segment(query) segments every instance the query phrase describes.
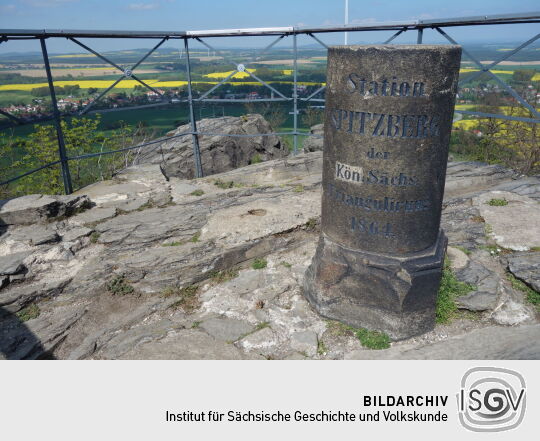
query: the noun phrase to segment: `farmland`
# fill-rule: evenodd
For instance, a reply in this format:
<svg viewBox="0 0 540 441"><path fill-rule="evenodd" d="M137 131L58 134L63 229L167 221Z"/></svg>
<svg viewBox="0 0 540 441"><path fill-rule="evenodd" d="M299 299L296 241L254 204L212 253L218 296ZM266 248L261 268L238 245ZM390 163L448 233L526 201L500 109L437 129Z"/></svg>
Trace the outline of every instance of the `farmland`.
<svg viewBox="0 0 540 441"><path fill-rule="evenodd" d="M54 82L62 112L66 115L75 115L91 103L92 111L103 112L99 127L104 133L117 127L120 121L133 125L142 124L158 137L188 120L187 105L187 77L185 69L185 55L182 50L164 45L137 67L134 73L155 91L159 92L165 99L161 106L162 98L131 77L125 77L97 103L92 101L121 78L122 72L90 53L49 54ZM195 49L191 51L193 95L197 98L227 78L207 99L260 99L276 97L275 93L251 77L255 75L284 96L291 97L293 85L292 49L276 47L262 57L255 57L256 49L223 49L221 53ZM17 116L28 119L50 114L50 101L41 55L37 53L10 53L0 55L0 107ZM301 99L309 96L326 82L326 50L312 47L300 47L298 63L298 94ZM484 74L461 88L457 109L476 111L489 95L499 97L495 106L501 113L512 104L498 84ZM528 81L532 84L540 81L539 64L540 53L538 44L534 44L496 66L491 72L512 85L522 71L530 72ZM236 103L197 103L195 109L196 119L225 115L238 115L257 110L257 107ZM128 69L147 53L147 48L106 52L103 54L124 69ZM514 46L508 45L473 45L468 50L485 64ZM281 130L292 127L291 104L283 104L278 109L283 115L275 120L279 125L274 129ZM0 115L0 126L10 126L10 133L24 137L33 131L32 125L15 126L4 116ZM463 80L479 70L465 55L460 71ZM454 125L468 131L479 124L466 115ZM245 71L234 72L229 57L246 66ZM300 116L311 106L317 103L299 101ZM303 130L309 129L301 117L298 125ZM149 105L156 106L130 111L129 107L143 107ZM315 97L324 98L324 91Z"/></svg>

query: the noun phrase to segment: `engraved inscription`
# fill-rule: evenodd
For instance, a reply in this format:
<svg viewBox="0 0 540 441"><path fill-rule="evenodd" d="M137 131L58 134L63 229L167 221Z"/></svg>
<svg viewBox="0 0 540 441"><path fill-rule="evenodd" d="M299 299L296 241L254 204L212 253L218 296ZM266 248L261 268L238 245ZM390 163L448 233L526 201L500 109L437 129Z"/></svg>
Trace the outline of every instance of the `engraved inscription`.
<svg viewBox="0 0 540 441"><path fill-rule="evenodd" d="M390 153L389 152L385 152L375 151L374 147L373 149L372 147L367 153L367 157L370 159L388 159L390 155Z"/></svg>
<svg viewBox="0 0 540 441"><path fill-rule="evenodd" d="M371 222L365 220L361 218L357 218L353 215L351 218L351 230L357 232L361 234L376 235L380 235L386 238L391 238L395 237L392 227L390 223L381 224L375 221Z"/></svg>
<svg viewBox="0 0 540 441"><path fill-rule="evenodd" d="M391 197L385 197L377 198L370 195L350 194L344 191L332 184L328 184L327 189L328 195L334 200L340 203L367 211L397 213L407 214L411 213L427 211L432 207L431 201L427 199L411 200L397 200Z"/></svg>
<svg viewBox="0 0 540 441"><path fill-rule="evenodd" d="M363 183L363 170L361 167L357 167L346 164L341 163L336 160L336 168L335 179L355 183Z"/></svg>
<svg viewBox="0 0 540 441"><path fill-rule="evenodd" d="M426 96L425 89L425 85L423 82L401 81L394 77L389 81L388 79L384 78L378 81L369 81L355 73L350 73L346 81L347 87L350 93L358 93L365 96L398 96L405 97L412 96L417 97Z"/></svg>
<svg viewBox="0 0 540 441"><path fill-rule="evenodd" d="M424 115L402 115L382 114L363 111L356 111L337 109L329 109L331 113L331 126L336 130L355 134L378 137L380 136L392 138L422 138L435 137L439 135L439 128L440 118L436 115L432 116Z"/></svg>

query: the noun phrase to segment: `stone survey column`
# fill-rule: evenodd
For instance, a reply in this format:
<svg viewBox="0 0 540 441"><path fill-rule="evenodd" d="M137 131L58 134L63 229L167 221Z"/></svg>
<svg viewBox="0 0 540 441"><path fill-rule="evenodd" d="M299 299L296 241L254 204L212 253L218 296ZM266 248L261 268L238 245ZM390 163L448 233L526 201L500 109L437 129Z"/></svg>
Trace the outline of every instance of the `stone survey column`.
<svg viewBox="0 0 540 441"><path fill-rule="evenodd" d="M322 231L316 254L306 273L304 288L306 297L321 315L358 327L384 331L394 339L402 339L428 331L434 327L436 294L439 286L447 240L440 228L440 221L449 143L460 62L461 50L460 46L400 45L379 46L342 46L329 48L327 81L323 170Z"/></svg>

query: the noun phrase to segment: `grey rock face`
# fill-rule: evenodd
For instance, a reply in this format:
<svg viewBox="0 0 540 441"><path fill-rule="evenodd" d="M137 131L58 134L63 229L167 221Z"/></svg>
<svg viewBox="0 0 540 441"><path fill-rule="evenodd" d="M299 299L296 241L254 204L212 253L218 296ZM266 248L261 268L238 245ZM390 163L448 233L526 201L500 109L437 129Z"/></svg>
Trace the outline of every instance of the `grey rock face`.
<svg viewBox="0 0 540 441"><path fill-rule="evenodd" d="M344 46L329 49L328 64L323 162L322 234L312 266L307 270L304 287L306 296L321 314L355 326L386 331L393 339L403 339L426 331L434 327L435 299L441 275L446 239L440 230L440 225L448 149L461 51L457 46Z"/></svg>
<svg viewBox="0 0 540 441"><path fill-rule="evenodd" d="M79 225L73 217L51 218L44 224L3 226L0 231L0 256L13 266L13 255L24 253L16 274L0 275L0 358L37 358L50 355L60 359L172 358L176 359L263 358L281 359L406 358L537 358L534 329L527 325L538 323L538 316L520 291L513 290L504 273L508 265L504 259L532 253L493 255L481 248L490 243L484 232L484 224L470 199L485 191L485 185L497 185L539 200L535 179L527 178L514 179L502 169L491 175L492 165L468 163L449 167L448 181L469 180L470 186L456 188L444 204L443 226L451 244L472 251L452 260L457 279L477 285L479 292L494 292L498 296L496 309L464 315L421 336L394 342L390 352L365 349L352 332L342 333L312 308L302 293L304 275L314 256L319 235L322 151L250 165L214 177L185 181L175 178L167 180L156 165L136 165L108 180L83 189L98 208L117 208L116 217L96 221L90 228ZM409 282L427 276L410 265L406 259L365 270L370 278L394 270L399 275L394 286L396 295L404 295L404 309L416 287L408 288ZM188 312L174 306L180 297L163 295L170 288L181 288L198 284L198 308ZM120 274L135 291L129 295L111 294L106 284ZM35 244L29 238L44 231L56 231L60 241ZM40 315L23 323L16 315L22 308L38 306ZM231 269L234 278L216 282L215 272ZM265 269L252 270L251 263L256 257L268 261ZM216 179L236 184L224 190L214 184ZM490 184L482 181L489 174L495 180ZM203 195L191 195L192 189L203 190ZM395 299L393 305L400 308L400 301ZM321 351L314 352L319 341Z"/></svg>
<svg viewBox="0 0 540 441"><path fill-rule="evenodd" d="M254 326L247 322L228 318L212 318L203 322L200 326L207 333L217 339L230 342L233 342L254 330Z"/></svg>
<svg viewBox="0 0 540 441"><path fill-rule="evenodd" d="M540 292L540 252L532 252L534 253L520 254L508 258L508 268L511 273L538 292Z"/></svg>
<svg viewBox="0 0 540 441"><path fill-rule="evenodd" d="M241 117L225 117L198 121L197 125L198 131L209 135L199 135L199 143L202 167L204 176L216 174L247 165L253 162L262 161L279 158L288 155L277 136L245 137L240 137L219 136L214 134L225 134L238 135L271 133L273 130L269 124L261 115L251 114ZM190 179L194 177L194 168L192 139L190 135L167 140L153 148L151 152L143 152L138 163L148 163L161 164L166 175L170 177L178 177L184 179ZM175 129L173 136L192 130L188 124Z"/></svg>
<svg viewBox="0 0 540 441"><path fill-rule="evenodd" d="M350 354L348 359L405 359L476 360L480 359L485 360L540 360L540 324L517 328L511 328L491 327L480 329L464 335L416 348L393 348L382 351L358 351Z"/></svg>
<svg viewBox="0 0 540 441"><path fill-rule="evenodd" d="M323 136L324 132L324 124L317 124L319 125L311 126L310 133L317 136L310 136L306 137L303 144L303 148L304 152L308 152L321 151L323 150L324 142Z"/></svg>
<svg viewBox="0 0 540 441"><path fill-rule="evenodd" d="M6 201L0 201L0 225L29 225L48 221L55 218L63 216L68 216L80 210L88 208L90 204L89 199L85 196L81 196L69 195L71 196L46 195L34 194Z"/></svg>
<svg viewBox="0 0 540 441"><path fill-rule="evenodd" d="M13 275L18 273L25 269L23 262L32 252L24 252L9 254L5 256L0 256L0 276L7 275Z"/></svg>
<svg viewBox="0 0 540 441"><path fill-rule="evenodd" d="M291 337L291 348L301 353L313 357L317 352L318 344L318 340L316 332L311 331L301 331L299 332L295 332Z"/></svg>

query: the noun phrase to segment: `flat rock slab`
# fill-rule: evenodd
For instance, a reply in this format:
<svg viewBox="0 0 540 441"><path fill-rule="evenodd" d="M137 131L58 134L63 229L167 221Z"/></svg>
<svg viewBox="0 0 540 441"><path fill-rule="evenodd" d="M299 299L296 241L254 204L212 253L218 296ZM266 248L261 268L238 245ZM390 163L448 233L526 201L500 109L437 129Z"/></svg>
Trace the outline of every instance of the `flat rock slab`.
<svg viewBox="0 0 540 441"><path fill-rule="evenodd" d="M292 334L290 344L292 349L294 349L300 353L313 357L317 352L318 344L318 340L317 333L312 331L300 331Z"/></svg>
<svg viewBox="0 0 540 441"><path fill-rule="evenodd" d="M68 230L62 234L62 240L66 241L67 242L71 242L91 234L93 230L91 228L83 227L77 227Z"/></svg>
<svg viewBox="0 0 540 441"><path fill-rule="evenodd" d="M227 318L212 318L203 322L199 327L216 339L228 342L233 342L253 331L254 327L255 326L245 321Z"/></svg>
<svg viewBox="0 0 540 441"><path fill-rule="evenodd" d="M538 292L540 292L540 252L534 252L525 254L512 256L508 258L508 268L516 277L524 282Z"/></svg>
<svg viewBox="0 0 540 441"><path fill-rule="evenodd" d="M365 350L352 352L347 358L352 359L396 359L475 360L490 360L494 359L505 360L536 360L540 359L540 325L534 325L518 327L490 327L476 330L467 334L421 347L408 349L397 347L379 351L371 351Z"/></svg>
<svg viewBox="0 0 540 441"><path fill-rule="evenodd" d="M33 194L6 201L0 201L0 225L28 225L45 222L58 217L71 215L76 211L86 208L90 205L89 197L73 195L66 196Z"/></svg>
<svg viewBox="0 0 540 441"><path fill-rule="evenodd" d="M233 345L217 340L205 333L199 330L187 329L189 330L175 331L160 340L138 345L133 349L122 356L121 359L150 360L226 360L238 360L248 358L253 358L244 354L237 348Z"/></svg>
<svg viewBox="0 0 540 441"><path fill-rule="evenodd" d="M460 297L455 300L459 308L466 309L472 311L484 311L493 309L496 307L498 298L499 297L497 292L476 291Z"/></svg>
<svg viewBox="0 0 540 441"><path fill-rule="evenodd" d="M4 256L0 256L0 276L17 274L24 269L23 261L31 254L30 250L16 253L10 254Z"/></svg>
<svg viewBox="0 0 540 441"><path fill-rule="evenodd" d="M516 251L526 251L536 247L540 247L540 203L529 197L506 191L490 191L473 198L473 205L477 207L481 215L485 221L491 228L491 233L494 239L499 246ZM490 201L496 201L501 200L506 201L506 205L500 206L490 205Z"/></svg>
<svg viewBox="0 0 540 441"><path fill-rule="evenodd" d="M208 240L214 239L220 242L233 243L239 243L256 239L271 234L293 229L307 223L309 219L318 217L320 196L319 192L311 191L303 191L297 195L290 195L286 198L269 198L227 208L209 216L207 224L201 230L201 239Z"/></svg>
<svg viewBox="0 0 540 441"><path fill-rule="evenodd" d="M14 229L12 228L9 233L9 238L12 240L23 243L25 242L35 246L49 243L56 242L60 239L56 231L50 226L46 224L38 224L30 226L24 226Z"/></svg>
<svg viewBox="0 0 540 441"><path fill-rule="evenodd" d="M74 216L71 220L71 222L77 225L82 225L102 222L115 216L117 212L116 208L94 208L78 215Z"/></svg>

